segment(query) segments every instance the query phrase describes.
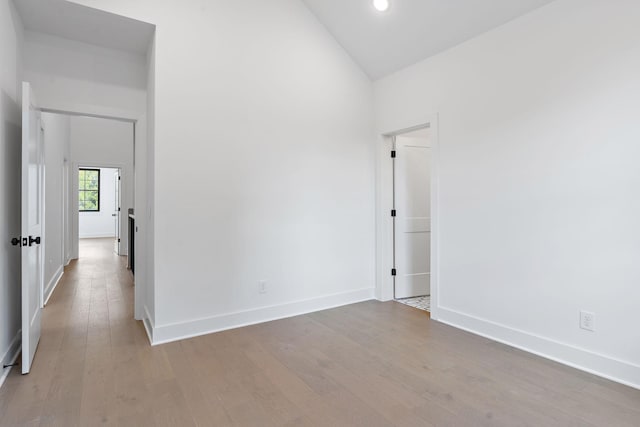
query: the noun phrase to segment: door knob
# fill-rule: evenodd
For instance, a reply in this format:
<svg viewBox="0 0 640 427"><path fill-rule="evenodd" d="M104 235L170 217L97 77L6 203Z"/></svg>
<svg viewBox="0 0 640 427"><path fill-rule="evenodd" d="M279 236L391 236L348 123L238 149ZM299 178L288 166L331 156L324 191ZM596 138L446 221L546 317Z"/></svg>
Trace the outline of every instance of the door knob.
<svg viewBox="0 0 640 427"><path fill-rule="evenodd" d="M114 213L113 215L112 213L112 217L116 217L118 215Z"/></svg>
<svg viewBox="0 0 640 427"><path fill-rule="evenodd" d="M11 243L14 246L19 246L21 242L21 238L17 237L19 238L12 238Z"/></svg>
<svg viewBox="0 0 640 427"><path fill-rule="evenodd" d="M41 238L39 236L34 238L31 236L29 236L29 246L32 246L34 243L38 245L41 243Z"/></svg>

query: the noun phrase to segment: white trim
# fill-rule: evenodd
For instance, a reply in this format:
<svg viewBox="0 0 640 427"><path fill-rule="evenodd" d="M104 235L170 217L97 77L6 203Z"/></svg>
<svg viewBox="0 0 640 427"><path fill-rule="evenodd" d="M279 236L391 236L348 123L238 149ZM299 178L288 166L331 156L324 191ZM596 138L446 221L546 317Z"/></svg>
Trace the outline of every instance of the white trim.
<svg viewBox="0 0 640 427"><path fill-rule="evenodd" d="M64 273L64 266L60 266L49 282L46 286L44 292L44 305L45 307L61 279Z"/></svg>
<svg viewBox="0 0 640 427"><path fill-rule="evenodd" d="M85 117L127 122L136 123L145 115L139 112L117 109L108 108L100 106L91 106L83 105L80 109L73 105L68 104L66 105L61 104L58 106L42 106L37 109L43 112L65 115Z"/></svg>
<svg viewBox="0 0 640 427"><path fill-rule="evenodd" d="M46 180L46 150L43 140L42 144L42 154L41 164L42 172L39 185L41 186L41 213L42 217L40 221L41 223L41 240L40 273L39 283L41 287L40 292L40 309L44 308L45 304L45 267L47 234L46 229ZM39 137L46 141L46 129L41 114L38 117Z"/></svg>
<svg viewBox="0 0 640 427"><path fill-rule="evenodd" d="M277 305L246 310L178 323L154 326L151 334L153 338L152 346L227 330L286 318L370 300L374 298L374 288L365 288L357 290Z"/></svg>
<svg viewBox="0 0 640 427"><path fill-rule="evenodd" d="M431 129L431 124L430 120L434 119L430 116L429 120L425 121L421 124L416 125L407 127L400 130L392 131L381 134L385 137L401 136L401 135L405 134L424 129Z"/></svg>
<svg viewBox="0 0 640 427"><path fill-rule="evenodd" d="M21 342L22 330L20 329L17 333L12 341L9 346L9 347L2 357L1 360L2 365L9 364L14 364L18 358L21 351ZM3 370L0 376L0 386L1 388L13 367L8 368Z"/></svg>
<svg viewBox="0 0 640 427"><path fill-rule="evenodd" d="M142 320L143 324L149 340L150 344L153 345L153 339L154 323L151 317L147 306L145 304L144 306L144 316Z"/></svg>
<svg viewBox="0 0 640 427"><path fill-rule="evenodd" d="M116 236L111 232L107 233L97 234L81 235L80 234L79 239L86 239L105 238L113 238L115 241Z"/></svg>
<svg viewBox="0 0 640 427"><path fill-rule="evenodd" d="M620 383L640 390L640 365L618 359L582 348L540 336L495 322L459 312L445 307L439 307L439 321L446 324L534 354L577 369Z"/></svg>
<svg viewBox="0 0 640 427"><path fill-rule="evenodd" d="M377 146L376 199L376 298L382 301L388 301L393 299L393 279L390 273L393 266L393 229L391 216L393 188L392 183L392 165L389 152L392 148L392 137L424 128L430 128L431 168L431 268L430 276L431 296L431 318L437 320L439 316L439 270L440 234L439 223L440 211L439 170L440 148L438 118L438 113L425 116L424 119L395 130L386 130L380 133L379 142Z"/></svg>
<svg viewBox="0 0 640 427"><path fill-rule="evenodd" d="M72 116L93 118L118 121L130 123L136 123L138 119L136 118L126 118L115 115L111 115L96 113L89 113L73 111L56 109L52 108L46 108L44 107L39 109L42 112L57 114Z"/></svg>

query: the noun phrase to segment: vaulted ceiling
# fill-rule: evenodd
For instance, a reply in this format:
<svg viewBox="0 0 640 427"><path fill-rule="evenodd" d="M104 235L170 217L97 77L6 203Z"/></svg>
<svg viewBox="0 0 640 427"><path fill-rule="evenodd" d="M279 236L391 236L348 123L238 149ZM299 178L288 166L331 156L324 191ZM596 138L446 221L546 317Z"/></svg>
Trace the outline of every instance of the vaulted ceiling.
<svg viewBox="0 0 640 427"><path fill-rule="evenodd" d="M452 47L553 1L549 0L390 0L391 6L387 12L379 12L373 8L373 0L302 0L343 47L372 79L376 80ZM63 0L16 0L16 5L27 29L47 33L74 40L79 40L101 46L145 54L154 26Z"/></svg>
<svg viewBox="0 0 640 427"><path fill-rule="evenodd" d="M390 0L391 6L387 12L379 12L372 6L372 0L303 0L304 2L344 48L372 79L376 80L472 38L553 1L554 0Z"/></svg>

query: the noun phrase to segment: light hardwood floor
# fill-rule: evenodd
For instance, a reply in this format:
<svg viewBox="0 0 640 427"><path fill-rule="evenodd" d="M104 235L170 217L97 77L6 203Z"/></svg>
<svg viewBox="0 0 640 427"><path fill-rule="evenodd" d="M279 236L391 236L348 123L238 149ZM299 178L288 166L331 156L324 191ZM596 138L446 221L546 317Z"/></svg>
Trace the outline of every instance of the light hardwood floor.
<svg viewBox="0 0 640 427"><path fill-rule="evenodd" d="M129 272L124 269L124 259L112 254L110 240L82 240L80 260L70 265L44 312L42 338L31 374L22 377L15 368L0 391L0 426L36 425L79 426L109 425L218 426L370 426L640 426L640 391L635 390L431 321L425 312L397 303L368 302L154 347L149 346L142 324L133 320L133 287Z"/></svg>

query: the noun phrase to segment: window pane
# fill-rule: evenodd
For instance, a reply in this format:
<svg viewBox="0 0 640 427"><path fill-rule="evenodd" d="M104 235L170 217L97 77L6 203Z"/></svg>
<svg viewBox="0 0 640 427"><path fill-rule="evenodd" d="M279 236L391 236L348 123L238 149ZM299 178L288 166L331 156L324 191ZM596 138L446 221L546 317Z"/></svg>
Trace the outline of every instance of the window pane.
<svg viewBox="0 0 640 427"><path fill-rule="evenodd" d="M98 205L98 192L96 191L87 191L85 194L85 202L89 204L91 207L91 209L97 209Z"/></svg>
<svg viewBox="0 0 640 427"><path fill-rule="evenodd" d="M80 170L79 175L79 188L80 190L84 190L85 188L85 184L86 180L85 176L85 172L84 170Z"/></svg>
<svg viewBox="0 0 640 427"><path fill-rule="evenodd" d="M92 173L88 173L86 185L85 184L85 189L90 190L98 190L98 174L96 173L90 172Z"/></svg>

